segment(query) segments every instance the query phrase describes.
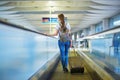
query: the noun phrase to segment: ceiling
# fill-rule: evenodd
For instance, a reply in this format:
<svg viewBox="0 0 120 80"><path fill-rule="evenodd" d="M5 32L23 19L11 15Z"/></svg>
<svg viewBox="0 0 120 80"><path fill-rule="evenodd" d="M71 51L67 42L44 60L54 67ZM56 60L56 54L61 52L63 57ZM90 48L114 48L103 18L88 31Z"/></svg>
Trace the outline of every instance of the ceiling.
<svg viewBox="0 0 120 80"><path fill-rule="evenodd" d="M55 24L43 24L42 22L42 18L44 17L48 17L57 18L57 16L59 13L63 13L67 18L67 19L70 24L72 29L70 30L73 32L75 32L84 28L86 28L93 24L97 23L103 19L105 18L109 18L111 16L120 12L120 0L0 0L0 18L2 18L6 19L11 22L21 25L22 25L25 27L36 30L38 31L47 33L51 31L52 33L54 30ZM51 13L50 15L50 11L51 9Z"/></svg>

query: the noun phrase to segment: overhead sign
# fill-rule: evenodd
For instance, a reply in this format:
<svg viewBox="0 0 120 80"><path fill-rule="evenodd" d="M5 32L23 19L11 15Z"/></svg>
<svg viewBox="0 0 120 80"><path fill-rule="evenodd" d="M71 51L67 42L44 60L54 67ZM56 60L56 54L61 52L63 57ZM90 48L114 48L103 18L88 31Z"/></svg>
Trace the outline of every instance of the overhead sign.
<svg viewBox="0 0 120 80"><path fill-rule="evenodd" d="M51 19L48 17L43 17L42 19L42 23L45 24L51 24L49 23L54 24L58 23L58 18L51 18ZM65 21L67 21L67 17L65 17ZM51 21L50 22L50 20L51 20Z"/></svg>
<svg viewBox="0 0 120 80"><path fill-rule="evenodd" d="M58 20L57 18L51 18L51 19L48 17L43 17L42 19L42 23L45 24L51 24L49 23L54 24L55 24L59 21Z"/></svg>

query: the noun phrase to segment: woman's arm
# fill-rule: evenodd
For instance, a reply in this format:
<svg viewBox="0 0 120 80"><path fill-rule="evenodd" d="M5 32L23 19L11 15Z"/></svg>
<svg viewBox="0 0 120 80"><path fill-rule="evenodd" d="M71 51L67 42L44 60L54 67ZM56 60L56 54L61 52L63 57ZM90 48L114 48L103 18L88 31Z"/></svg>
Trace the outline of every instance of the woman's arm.
<svg viewBox="0 0 120 80"><path fill-rule="evenodd" d="M48 36L57 36L59 31L57 30L55 30L55 33L51 34L45 34Z"/></svg>

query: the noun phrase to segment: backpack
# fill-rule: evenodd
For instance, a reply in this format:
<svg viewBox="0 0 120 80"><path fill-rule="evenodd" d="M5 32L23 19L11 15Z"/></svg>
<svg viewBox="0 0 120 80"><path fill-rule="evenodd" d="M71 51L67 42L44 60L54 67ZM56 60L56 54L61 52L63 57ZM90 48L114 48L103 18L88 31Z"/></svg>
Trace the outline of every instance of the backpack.
<svg viewBox="0 0 120 80"><path fill-rule="evenodd" d="M59 31L60 41L64 42L69 41L70 41L70 34L67 32L69 31L65 26L66 29L59 28Z"/></svg>

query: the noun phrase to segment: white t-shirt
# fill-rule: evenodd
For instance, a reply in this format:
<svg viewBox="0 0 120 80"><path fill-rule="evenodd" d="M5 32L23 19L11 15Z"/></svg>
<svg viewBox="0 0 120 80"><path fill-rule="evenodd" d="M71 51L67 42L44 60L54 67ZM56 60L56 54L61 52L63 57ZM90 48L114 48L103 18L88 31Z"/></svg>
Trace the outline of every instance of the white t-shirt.
<svg viewBox="0 0 120 80"><path fill-rule="evenodd" d="M66 28L69 30L71 30L70 24L65 22ZM56 30L59 30L60 26L61 27L59 23L56 25Z"/></svg>
<svg viewBox="0 0 120 80"><path fill-rule="evenodd" d="M70 24L66 22L65 21L66 28L69 30L71 30ZM60 30L59 30L61 26L60 26L59 22L56 26L56 30L60 31L59 32L59 34L61 34ZM60 40L60 35L58 37Z"/></svg>

